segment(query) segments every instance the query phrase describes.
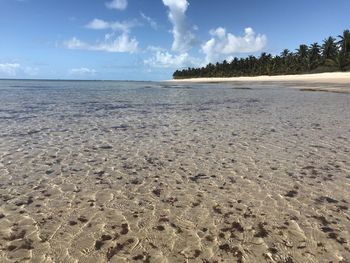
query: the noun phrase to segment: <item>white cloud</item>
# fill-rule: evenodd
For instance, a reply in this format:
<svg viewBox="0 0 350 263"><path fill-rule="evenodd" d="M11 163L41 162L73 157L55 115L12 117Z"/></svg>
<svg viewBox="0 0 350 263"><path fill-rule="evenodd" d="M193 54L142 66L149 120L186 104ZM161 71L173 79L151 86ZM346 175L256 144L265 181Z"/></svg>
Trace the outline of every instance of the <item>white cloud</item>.
<svg viewBox="0 0 350 263"><path fill-rule="evenodd" d="M152 45L148 46L146 50L152 52L162 51L162 52L166 51L166 49L159 46L155 46Z"/></svg>
<svg viewBox="0 0 350 263"><path fill-rule="evenodd" d="M144 13L140 12L141 17L146 21L147 21L150 26L155 30L159 29L158 28L158 25L156 21L150 17L145 15Z"/></svg>
<svg viewBox="0 0 350 263"><path fill-rule="evenodd" d="M80 68L75 68L71 69L69 73L71 74L69 75L80 76L92 76L96 74L96 70L95 69L91 69L84 67Z"/></svg>
<svg viewBox="0 0 350 263"><path fill-rule="evenodd" d="M18 63L3 63L5 64L0 64L0 75L11 76L11 77L16 76L18 72L21 68L21 65Z"/></svg>
<svg viewBox="0 0 350 263"><path fill-rule="evenodd" d="M110 29L114 31L116 31L129 32L131 28L132 28L138 25L137 21L129 21L117 22L119 21L112 22L108 22L100 19L96 19L97 18L94 19L86 25L87 28L97 30L103 30Z"/></svg>
<svg viewBox="0 0 350 263"><path fill-rule="evenodd" d="M175 68L173 69L185 67L198 66L201 62L197 59L192 57L187 53L183 53L178 55L174 55L166 51L157 50L154 56L148 59L144 60L144 64L156 68Z"/></svg>
<svg viewBox="0 0 350 263"><path fill-rule="evenodd" d="M125 10L127 8L128 2L127 0L113 0L110 2L105 3L106 7L110 9Z"/></svg>
<svg viewBox="0 0 350 263"><path fill-rule="evenodd" d="M267 36L259 34L257 35L252 28L249 27L245 29L245 33L244 36L236 36L230 33L227 33L225 28L220 27L210 31L212 38L202 45L202 51L206 56L206 62L210 62L217 61L221 59L231 57L235 54L240 53L252 53L260 51L266 46L267 42Z"/></svg>
<svg viewBox="0 0 350 263"><path fill-rule="evenodd" d="M112 52L123 52L134 53L138 51L138 41L134 38L130 39L128 35L124 33L115 39L111 41L107 41L100 43L97 45L92 47L93 50L103 51Z"/></svg>
<svg viewBox="0 0 350 263"><path fill-rule="evenodd" d="M191 31L187 24L186 20L186 16L185 14L189 5L188 0L162 0L164 5L168 7L169 11L168 15L169 19L173 25L172 33L174 40L172 46L172 50L176 52L184 53L188 51L197 42L195 35Z"/></svg>
<svg viewBox="0 0 350 263"><path fill-rule="evenodd" d="M89 49L89 44L86 43L81 41L75 37L74 37L69 40L65 41L63 44L66 48L71 49Z"/></svg>
<svg viewBox="0 0 350 263"><path fill-rule="evenodd" d="M107 38L103 41L93 44L86 43L80 40L75 37L63 43L64 47L71 49L77 49L97 51L111 52L115 52L124 53L122 52L130 53L134 53L138 51L138 47L139 43L135 38L130 38L126 32L114 39L113 40L109 34Z"/></svg>
<svg viewBox="0 0 350 263"><path fill-rule="evenodd" d="M95 17L95 19L91 21L91 22L86 25L87 28L98 30L104 29L108 29L110 28L110 24L107 22L103 20L99 19L96 19Z"/></svg>
<svg viewBox="0 0 350 263"><path fill-rule="evenodd" d="M36 67L24 66L18 63L0 63L0 76L5 77L12 77L23 76L21 77L29 76L33 76L37 75L39 70Z"/></svg>

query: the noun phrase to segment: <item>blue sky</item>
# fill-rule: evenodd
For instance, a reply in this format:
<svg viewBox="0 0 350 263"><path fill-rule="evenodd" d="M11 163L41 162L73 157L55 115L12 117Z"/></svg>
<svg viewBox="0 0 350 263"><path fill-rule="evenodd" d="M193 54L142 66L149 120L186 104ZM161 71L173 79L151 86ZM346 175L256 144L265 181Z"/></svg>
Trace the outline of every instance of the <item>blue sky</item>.
<svg viewBox="0 0 350 263"><path fill-rule="evenodd" d="M285 48L293 50L303 43L321 42L326 37L339 35L345 29L350 28L350 1L346 0L325 1L321 0L219 0L215 1L211 0L0 0L0 78L34 78L79 79L146 80L156 80L169 79L175 69L191 66L199 66L237 56L257 55L263 52L278 54Z"/></svg>

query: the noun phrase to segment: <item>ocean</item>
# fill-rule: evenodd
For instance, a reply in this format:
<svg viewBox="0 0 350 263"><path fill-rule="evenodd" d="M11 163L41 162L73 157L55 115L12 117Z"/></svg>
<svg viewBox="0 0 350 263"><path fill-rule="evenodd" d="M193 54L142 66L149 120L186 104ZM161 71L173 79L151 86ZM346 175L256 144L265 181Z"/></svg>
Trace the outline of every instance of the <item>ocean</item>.
<svg viewBox="0 0 350 263"><path fill-rule="evenodd" d="M350 192L350 98L348 94L303 91L298 88L280 84L223 83L203 84L163 82L0 80L0 262L129 262L138 260L145 262L264 262L327 262L350 258L350 216L349 212Z"/></svg>

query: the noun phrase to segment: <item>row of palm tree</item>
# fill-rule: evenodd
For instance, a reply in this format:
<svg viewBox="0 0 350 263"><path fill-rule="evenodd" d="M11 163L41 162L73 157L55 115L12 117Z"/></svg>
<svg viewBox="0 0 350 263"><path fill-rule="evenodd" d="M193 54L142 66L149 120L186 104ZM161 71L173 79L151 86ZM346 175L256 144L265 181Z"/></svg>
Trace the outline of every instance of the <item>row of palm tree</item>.
<svg viewBox="0 0 350 263"><path fill-rule="evenodd" d="M259 57L251 56L244 58L235 58L230 62L225 60L221 63L216 63L215 65L211 63L204 67L198 68L189 68L175 71L173 75L174 79L188 78L211 77L229 77L248 76L271 75L298 74L343 71L350 71L350 30L344 30L342 35L338 35L338 40L333 37L326 38L320 46L317 42L309 45L301 44L293 53L286 48L280 55L272 56L271 54L263 53Z"/></svg>

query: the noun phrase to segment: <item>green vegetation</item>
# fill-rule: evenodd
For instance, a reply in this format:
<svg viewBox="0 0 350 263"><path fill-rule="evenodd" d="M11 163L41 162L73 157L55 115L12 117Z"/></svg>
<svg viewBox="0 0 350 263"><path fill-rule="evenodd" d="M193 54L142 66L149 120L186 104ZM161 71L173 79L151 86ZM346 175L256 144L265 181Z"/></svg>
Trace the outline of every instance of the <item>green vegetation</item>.
<svg viewBox="0 0 350 263"><path fill-rule="evenodd" d="M225 60L221 63L209 64L205 67L199 68L190 68L182 70L177 70L173 75L174 79L209 77L231 77L248 76L271 75L299 74L344 71L350 71L350 30L345 30L342 35L338 35L338 40L332 37L325 38L322 45L314 43L309 46L303 44L298 47L294 53L286 49L279 55L273 56L271 54L263 53L259 57L251 56L244 58L235 58L230 62Z"/></svg>

